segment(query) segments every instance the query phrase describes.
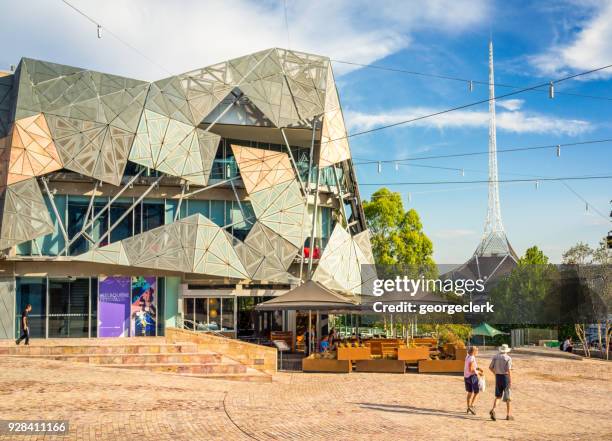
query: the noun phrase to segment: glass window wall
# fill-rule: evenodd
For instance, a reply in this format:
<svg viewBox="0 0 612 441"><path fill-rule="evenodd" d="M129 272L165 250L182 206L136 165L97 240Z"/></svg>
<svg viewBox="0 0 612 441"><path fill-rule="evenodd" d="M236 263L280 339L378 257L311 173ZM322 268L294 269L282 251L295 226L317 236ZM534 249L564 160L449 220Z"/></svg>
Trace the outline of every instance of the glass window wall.
<svg viewBox="0 0 612 441"><path fill-rule="evenodd" d="M183 300L183 311L186 326L197 331L212 331L233 332L236 328L235 317L236 297L190 297Z"/></svg>
<svg viewBox="0 0 612 441"><path fill-rule="evenodd" d="M27 304L32 304L32 310L29 315L30 333L31 338L67 338L96 337L98 333L98 277L89 278L27 277L16 277L15 335L19 335L21 313ZM165 323L163 319L165 307L165 278L156 278L158 284L157 293L157 310L159 314L156 326L158 335L164 335Z"/></svg>

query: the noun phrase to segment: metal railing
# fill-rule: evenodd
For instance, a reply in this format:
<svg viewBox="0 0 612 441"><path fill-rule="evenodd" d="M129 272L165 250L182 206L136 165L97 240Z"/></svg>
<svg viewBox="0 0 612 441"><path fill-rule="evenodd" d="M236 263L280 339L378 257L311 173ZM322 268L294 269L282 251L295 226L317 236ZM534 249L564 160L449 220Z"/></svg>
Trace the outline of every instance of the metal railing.
<svg viewBox="0 0 612 441"><path fill-rule="evenodd" d="M205 333L210 334L229 339L229 337L218 330L214 330L207 327L203 324L194 321L189 319L185 319L180 316L177 319L177 328L191 331L199 333Z"/></svg>

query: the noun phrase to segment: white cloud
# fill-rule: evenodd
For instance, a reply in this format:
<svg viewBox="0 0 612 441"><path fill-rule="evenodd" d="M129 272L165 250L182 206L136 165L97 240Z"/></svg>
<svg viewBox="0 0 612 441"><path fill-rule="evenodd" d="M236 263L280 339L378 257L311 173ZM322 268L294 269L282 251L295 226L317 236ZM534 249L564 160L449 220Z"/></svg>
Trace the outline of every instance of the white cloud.
<svg viewBox="0 0 612 441"><path fill-rule="evenodd" d="M176 2L160 0L105 1L69 0L77 7L173 73L179 73L270 47L288 47L288 41L282 0L264 2L252 0L187 0ZM418 4L386 1L380 2L343 0L325 1L287 0L290 46L294 49L323 54L333 58L361 63L370 63L409 46L416 31L433 29L450 34L470 30L487 18L489 7L486 0L471 1L434 0ZM109 32L104 32L101 41L96 37L96 26L60 1L39 0L34 2L4 2L0 19L0 28L5 41L11 41L0 54L0 63L16 64L21 56L26 56L152 80L169 74L118 42ZM338 73L354 68L338 64Z"/></svg>
<svg viewBox="0 0 612 441"><path fill-rule="evenodd" d="M595 11L590 18L579 24L580 29L574 36L572 41L555 44L548 51L528 58L530 62L544 75L557 76L564 75L571 71L584 71L600 67L612 61L612 1L607 0L590 4L589 6L596 5ZM608 77L612 75L612 68L579 78L583 80L589 80Z"/></svg>
<svg viewBox="0 0 612 441"><path fill-rule="evenodd" d="M558 118L530 112L515 111L513 112L497 112L496 119L498 130L502 130L515 133L528 133L562 135L575 136L592 130L593 126L590 122L583 120ZM344 113L350 131L361 131L384 125L392 124L434 113L440 109L417 107L371 114L360 112L348 111ZM485 111L478 111L460 110L416 121L399 127L418 127L433 128L441 130L446 129L487 128L489 123L489 114Z"/></svg>
<svg viewBox="0 0 612 441"><path fill-rule="evenodd" d="M496 105L510 111L514 111L518 110L522 107L524 103L524 99L506 99L504 100L496 100Z"/></svg>

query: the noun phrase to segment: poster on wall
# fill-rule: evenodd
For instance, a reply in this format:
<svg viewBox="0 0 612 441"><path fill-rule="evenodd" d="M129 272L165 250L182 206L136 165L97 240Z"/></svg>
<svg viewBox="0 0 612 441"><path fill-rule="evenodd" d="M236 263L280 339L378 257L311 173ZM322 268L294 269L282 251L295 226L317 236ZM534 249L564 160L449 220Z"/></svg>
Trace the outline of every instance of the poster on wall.
<svg viewBox="0 0 612 441"><path fill-rule="evenodd" d="M131 294L131 327L130 336L156 336L157 309L157 281L156 277L142 277L132 277Z"/></svg>
<svg viewBox="0 0 612 441"><path fill-rule="evenodd" d="M130 313L131 277L108 277L100 276L99 281L98 310L98 337L126 337L129 335Z"/></svg>

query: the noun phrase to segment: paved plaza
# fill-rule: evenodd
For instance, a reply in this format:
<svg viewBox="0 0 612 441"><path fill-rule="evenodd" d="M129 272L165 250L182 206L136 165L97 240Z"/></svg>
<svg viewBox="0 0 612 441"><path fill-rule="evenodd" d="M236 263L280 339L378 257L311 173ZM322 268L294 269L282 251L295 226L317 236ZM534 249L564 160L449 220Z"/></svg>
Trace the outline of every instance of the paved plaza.
<svg viewBox="0 0 612 441"><path fill-rule="evenodd" d="M588 360L577 361L515 354L514 382L515 421L490 421L487 414L492 400L491 378L488 374L488 388L477 403L477 416L465 415L463 383L462 376L411 374L322 374L278 373L271 384L189 378L173 374L153 373L95 367L83 364L22 358L5 358L0 361L0 419L67 419L70 423L70 433L62 438L47 435L44 439L95 440L294 440L402 440L513 439L524 440L573 439L612 440L612 363ZM1 440L39 440L44 436L5 436ZM482 366L492 354L486 354L481 359Z"/></svg>

